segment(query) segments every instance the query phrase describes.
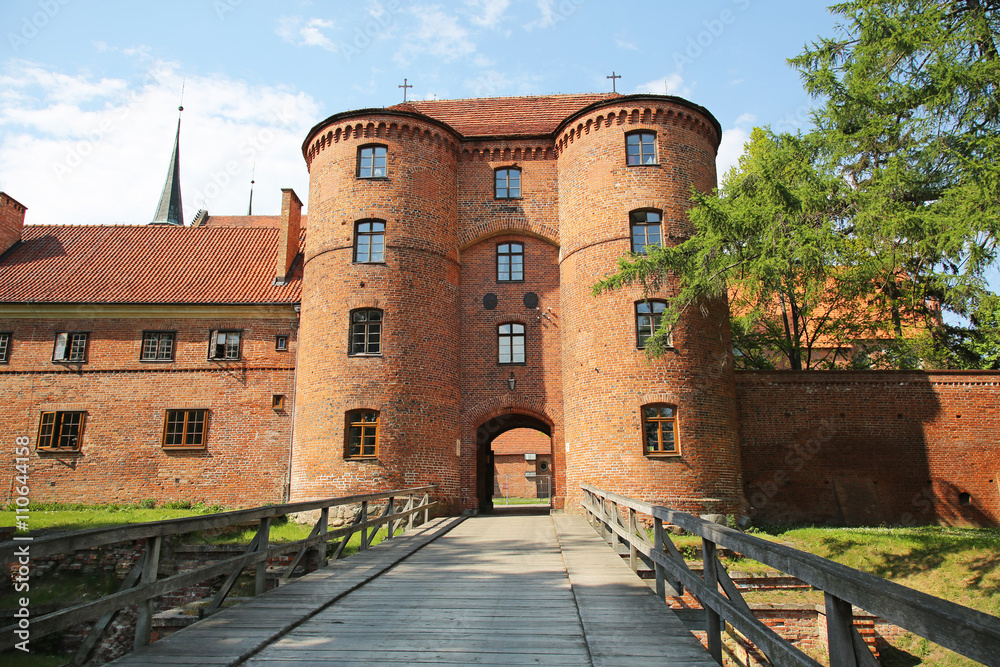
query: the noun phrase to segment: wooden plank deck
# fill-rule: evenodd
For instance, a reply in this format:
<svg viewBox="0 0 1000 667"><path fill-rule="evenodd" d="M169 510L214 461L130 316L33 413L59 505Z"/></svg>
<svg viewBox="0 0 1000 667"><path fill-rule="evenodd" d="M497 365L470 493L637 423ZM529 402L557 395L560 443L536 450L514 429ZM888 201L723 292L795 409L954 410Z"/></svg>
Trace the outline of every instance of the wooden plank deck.
<svg viewBox="0 0 1000 667"><path fill-rule="evenodd" d="M320 607L332 579L318 572L247 603L258 608L236 620L219 625L223 613L142 650L119 664L234 664L225 660L236 646L249 666L441 664L446 665L691 665L708 667L715 664L677 618L595 533L582 517L575 515L471 517L332 604ZM262 634L254 619L266 626L287 625L274 640L261 649L250 648ZM365 553L340 562L373 558L382 545ZM393 540L396 549L405 539Z"/></svg>

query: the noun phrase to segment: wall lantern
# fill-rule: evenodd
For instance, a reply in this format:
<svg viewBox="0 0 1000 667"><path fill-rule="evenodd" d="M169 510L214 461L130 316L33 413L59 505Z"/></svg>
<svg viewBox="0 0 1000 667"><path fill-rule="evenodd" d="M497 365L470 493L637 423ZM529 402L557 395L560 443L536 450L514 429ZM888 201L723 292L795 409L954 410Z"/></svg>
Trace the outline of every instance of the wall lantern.
<svg viewBox="0 0 1000 667"><path fill-rule="evenodd" d="M514 391L516 386L516 379L514 375L512 370L508 379L507 378L507 383L510 391Z"/></svg>

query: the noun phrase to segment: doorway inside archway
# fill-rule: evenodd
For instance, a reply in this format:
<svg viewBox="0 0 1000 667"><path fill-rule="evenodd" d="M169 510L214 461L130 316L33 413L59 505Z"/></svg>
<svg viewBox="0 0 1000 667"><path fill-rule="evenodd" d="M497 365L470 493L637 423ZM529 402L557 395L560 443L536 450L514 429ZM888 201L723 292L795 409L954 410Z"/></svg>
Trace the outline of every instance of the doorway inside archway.
<svg viewBox="0 0 1000 667"><path fill-rule="evenodd" d="M539 500L539 493L545 493L540 503L549 503L553 493L554 472L552 468L551 427L543 421L533 416L521 414L510 414L492 418L477 428L477 494L480 513L490 512L505 500L509 508L510 498Z"/></svg>

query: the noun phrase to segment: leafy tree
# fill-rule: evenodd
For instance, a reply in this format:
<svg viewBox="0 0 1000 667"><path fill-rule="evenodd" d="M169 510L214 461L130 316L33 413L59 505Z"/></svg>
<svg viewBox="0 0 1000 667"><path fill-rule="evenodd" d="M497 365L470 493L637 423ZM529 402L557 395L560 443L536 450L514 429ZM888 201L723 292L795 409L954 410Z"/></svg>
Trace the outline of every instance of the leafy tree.
<svg viewBox="0 0 1000 667"><path fill-rule="evenodd" d="M827 162L836 167L851 187L854 233L880 268L873 278L880 287L873 295L890 318L897 340L904 339L902 309L921 313L937 357L947 358L948 337L941 321L941 310L969 316L985 293L984 270L995 260L1000 222L1000 62L997 49L1000 3L993 0L855 0L830 7L842 20L837 38L819 40L790 62L800 70L806 90L824 103L815 111L816 134L822 138Z"/></svg>
<svg viewBox="0 0 1000 667"><path fill-rule="evenodd" d="M778 352L791 368L816 368L836 363L838 350L849 345L862 352L851 361L857 367L911 367L923 364L966 367L986 358L965 345L975 336L944 323L943 312L970 317L988 295L983 271L995 260L1000 229L1000 64L996 43L1000 14L998 0L851 0L830 8L842 18L839 37L819 40L790 62L801 72L806 89L822 102L814 114L816 129L806 135L779 135L756 129L738 167L727 175L719 192L694 195L695 206L690 213L697 235L674 247L621 261L617 273L594 286L597 292L632 282L656 288L664 275L676 274L681 289L665 316L668 323L688 308L732 292L732 331L739 364L765 368L776 359L765 350ZM655 355L664 341L655 338L648 348ZM832 355L814 356L817 346L832 349Z"/></svg>

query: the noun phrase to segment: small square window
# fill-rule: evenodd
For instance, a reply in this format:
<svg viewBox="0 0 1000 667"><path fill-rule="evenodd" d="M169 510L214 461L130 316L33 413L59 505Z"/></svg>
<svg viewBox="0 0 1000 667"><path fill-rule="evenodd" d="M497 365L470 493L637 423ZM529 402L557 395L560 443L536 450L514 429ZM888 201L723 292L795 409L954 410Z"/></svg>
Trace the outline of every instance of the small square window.
<svg viewBox="0 0 1000 667"><path fill-rule="evenodd" d="M387 175L386 164L387 148L384 146L365 146L358 149L357 177L362 178L370 179L374 178L385 178Z"/></svg>
<svg viewBox="0 0 1000 667"><path fill-rule="evenodd" d="M520 198L521 194L521 170L517 168L505 168L496 170L495 175L495 198L500 199L513 199Z"/></svg>
<svg viewBox="0 0 1000 667"><path fill-rule="evenodd" d="M632 248L632 252L638 254L647 254L646 247L651 245L662 246L661 225L661 217L659 211L633 211L629 213Z"/></svg>
<svg viewBox="0 0 1000 667"><path fill-rule="evenodd" d="M53 354L53 362L85 363L87 359L87 345L89 336L87 332L61 332L56 335L55 344Z"/></svg>
<svg viewBox="0 0 1000 667"><path fill-rule="evenodd" d="M83 435L86 413L81 411L67 411L63 412L42 412L37 441L37 448L41 450L58 451L79 451Z"/></svg>
<svg viewBox="0 0 1000 667"><path fill-rule="evenodd" d="M194 410L165 410L165 421L162 445L165 449L175 448L196 449L202 449L206 447L207 435L208 410L198 409Z"/></svg>
<svg viewBox="0 0 1000 667"><path fill-rule="evenodd" d="M172 361L174 357L175 341L175 332L162 332L148 331L143 333L143 342L140 359L143 361Z"/></svg>
<svg viewBox="0 0 1000 667"><path fill-rule="evenodd" d="M376 309L359 309L351 312L351 325L349 349L349 355L381 355L381 346L383 315L383 311Z"/></svg>
<svg viewBox="0 0 1000 667"><path fill-rule="evenodd" d="M276 351L283 352L288 351L288 335L277 335L276 338L275 347Z"/></svg>
<svg viewBox="0 0 1000 667"><path fill-rule="evenodd" d="M375 458L378 454L378 434L379 412L371 410L354 410L346 413L345 458Z"/></svg>
<svg viewBox="0 0 1000 667"><path fill-rule="evenodd" d="M285 408L285 395L275 394L272 397L272 409L275 411L283 411Z"/></svg>
<svg viewBox="0 0 1000 667"><path fill-rule="evenodd" d="M647 455L664 454L678 454L677 440L677 412L675 406L658 404L642 406L642 419L644 439L644 450Z"/></svg>
<svg viewBox="0 0 1000 667"><path fill-rule="evenodd" d="M241 331L214 330L210 334L209 354L208 356L209 360L224 360L229 361L241 359Z"/></svg>
<svg viewBox="0 0 1000 667"><path fill-rule="evenodd" d="M519 282L524 280L524 253L523 244L519 243L505 243L497 246L497 282Z"/></svg>
<svg viewBox="0 0 1000 667"><path fill-rule="evenodd" d="M364 220L356 223L355 228L354 255L354 261L360 263L382 263L384 259L385 235L385 222L380 220Z"/></svg>
<svg viewBox="0 0 1000 667"><path fill-rule="evenodd" d="M627 165L650 165L657 164L656 153L656 134L653 132L634 132L626 135Z"/></svg>
<svg viewBox="0 0 1000 667"><path fill-rule="evenodd" d="M525 328L523 324L515 323L498 325L498 363L503 364L525 364Z"/></svg>
<svg viewBox="0 0 1000 667"><path fill-rule="evenodd" d="M666 303L662 301L643 301L635 304L637 348L641 349L645 347L648 340L660 329L661 325L662 315L666 308ZM668 338L668 346L671 342Z"/></svg>
<svg viewBox="0 0 1000 667"><path fill-rule="evenodd" d="M0 333L0 363L8 363L10 359L12 337L12 333L8 332Z"/></svg>

